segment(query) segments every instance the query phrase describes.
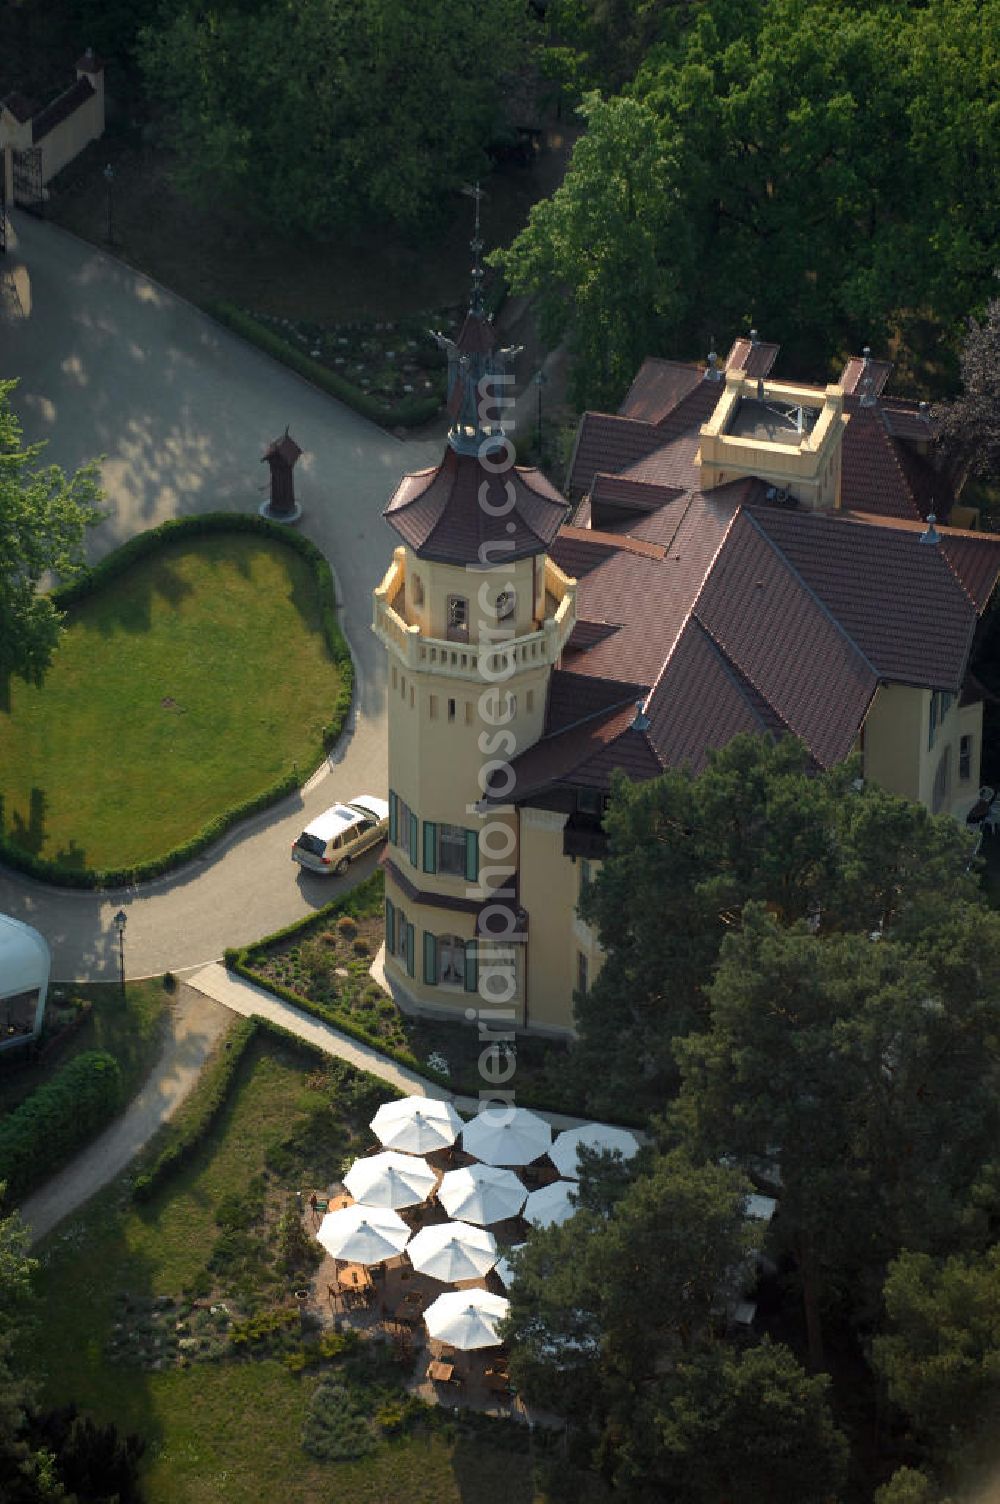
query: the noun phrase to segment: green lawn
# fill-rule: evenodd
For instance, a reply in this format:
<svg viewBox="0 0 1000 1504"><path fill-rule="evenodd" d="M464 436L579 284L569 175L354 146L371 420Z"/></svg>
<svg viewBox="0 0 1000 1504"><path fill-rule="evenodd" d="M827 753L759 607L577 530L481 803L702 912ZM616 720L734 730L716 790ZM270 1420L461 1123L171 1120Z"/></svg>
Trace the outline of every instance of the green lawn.
<svg viewBox="0 0 1000 1504"><path fill-rule="evenodd" d="M0 1062L0 1116L12 1109L75 1055L88 1050L104 1050L113 1055L121 1067L124 1099L131 1100L156 1062L161 1052L165 1011L171 999L160 978L128 983L124 1000L118 984L74 984L54 989L66 995L91 1000L92 1008L85 1022L44 1065L16 1066L9 1055Z"/></svg>
<svg viewBox="0 0 1000 1504"><path fill-rule="evenodd" d="M178 1317L188 1312L181 1292L197 1290L244 1305L248 1270L264 1268L254 1279L265 1310L288 1300L288 1285L268 1262L274 1218L298 1187L325 1182L362 1138L375 1101L392 1092L297 1047L264 1036L251 1044L237 1072L232 1093L196 1155L142 1208L122 1207L120 1188L112 1187L46 1242L39 1281L41 1324L32 1348L45 1373L44 1398L53 1404L76 1399L100 1418L110 1418L148 1438L144 1483L148 1504L256 1504L272 1498L295 1504L341 1499L373 1504L533 1504L529 1462L525 1453L460 1426L425 1426L412 1434L381 1439L370 1456L352 1463L321 1463L310 1460L299 1445L303 1418L322 1368L293 1374L278 1356L214 1358L178 1368L171 1358L161 1372L110 1356L107 1349L126 1294L141 1310L126 1323L142 1323L141 1306L155 1296L175 1296ZM220 1227L227 1219L242 1226L238 1237Z"/></svg>
<svg viewBox="0 0 1000 1504"><path fill-rule="evenodd" d="M42 687L12 682L9 707L0 711L0 829L8 840L36 856L90 869L126 866L161 856L196 834L213 817L267 789L297 765L305 772L322 757L322 727L329 721L340 687L340 672L329 656L322 629L318 594L309 562L279 543L235 533L172 542L69 610L69 626Z"/></svg>

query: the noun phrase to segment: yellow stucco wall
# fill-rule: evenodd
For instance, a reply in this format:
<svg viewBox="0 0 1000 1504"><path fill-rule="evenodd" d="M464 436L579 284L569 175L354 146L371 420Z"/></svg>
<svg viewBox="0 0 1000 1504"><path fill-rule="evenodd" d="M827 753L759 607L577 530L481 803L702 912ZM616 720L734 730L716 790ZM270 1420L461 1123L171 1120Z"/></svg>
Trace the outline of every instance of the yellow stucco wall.
<svg viewBox="0 0 1000 1504"><path fill-rule="evenodd" d="M576 914L580 885L580 863L563 855L563 829L567 816L555 812L525 808L520 813L521 897L529 916L527 999L530 1026L541 1030L570 1032L574 1027L573 998L579 972L578 959L580 952L587 957L589 984L594 982L604 959L595 935Z"/></svg>
<svg viewBox="0 0 1000 1504"><path fill-rule="evenodd" d="M889 791L922 803L940 813L949 812L962 819L976 799L979 785L982 738L982 703L960 707L956 696L938 723L932 743L930 736L931 690L897 685L883 685L878 689L866 720L864 731L864 776ZM968 734L972 739L969 778L961 779L961 739ZM948 772L942 800L935 801L935 782L945 758Z"/></svg>

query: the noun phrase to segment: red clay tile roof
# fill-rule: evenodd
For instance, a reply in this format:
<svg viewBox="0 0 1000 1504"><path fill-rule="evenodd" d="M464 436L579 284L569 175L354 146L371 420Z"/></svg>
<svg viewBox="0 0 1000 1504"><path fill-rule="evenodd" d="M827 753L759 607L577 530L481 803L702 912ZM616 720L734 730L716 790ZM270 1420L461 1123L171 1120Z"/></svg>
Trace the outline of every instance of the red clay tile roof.
<svg viewBox="0 0 1000 1504"><path fill-rule="evenodd" d="M829 766L843 759L851 748L879 679L874 669L841 626L804 585L757 523L757 516L741 510L695 605L697 618L784 723L800 737L820 765Z"/></svg>
<svg viewBox="0 0 1000 1504"><path fill-rule="evenodd" d="M545 736L512 762L516 781L503 802L518 802L558 784L587 787L608 788L613 770L622 770L633 780L640 781L661 773L663 768L645 733L631 729L637 714L635 704L630 704L606 711L564 731Z"/></svg>
<svg viewBox="0 0 1000 1504"><path fill-rule="evenodd" d="M735 339L726 359L725 366L726 370L741 370L751 378L766 377L772 368L780 350L780 345L758 341L755 345L747 337Z"/></svg>
<svg viewBox="0 0 1000 1504"><path fill-rule="evenodd" d="M938 547L967 595L979 613L984 610L992 593L1000 566L1000 536L991 535L938 525L940 540ZM926 531L926 524L905 519L886 519L859 512L849 514L854 520L876 526L904 531L919 537Z"/></svg>
<svg viewBox="0 0 1000 1504"><path fill-rule="evenodd" d="M864 357L852 356L847 361L837 383L849 394L860 393L860 382L865 370ZM872 383L871 390L876 397L881 394L893 369L893 362L870 359L867 373Z"/></svg>
<svg viewBox="0 0 1000 1504"><path fill-rule="evenodd" d="M614 680L561 668L554 671L550 678L546 711L546 733L553 734L627 704L633 706L636 700L644 697L646 686Z"/></svg>
<svg viewBox="0 0 1000 1504"><path fill-rule="evenodd" d="M586 415L578 439L573 475L593 488L576 515L581 526L563 527L549 549L554 560L577 581L577 624L551 681L544 738L515 761L516 798L536 798L552 784L606 784L615 766L645 778L664 765L702 766L709 751L742 730L798 735L818 766L830 766L851 752L879 682L896 682L957 692L964 681L975 624L1000 575L1000 539L941 526L943 481L914 445L930 437L927 418L914 404L885 398L863 407L855 394L845 397L842 511L818 514L766 503L767 483L750 476L701 494L695 462L700 427L719 399L719 383L686 381L672 363L646 363L627 400L631 416ZM730 360L766 375L777 349L736 341ZM921 542L930 509L938 511L940 541ZM643 699L648 726L635 728L633 699ZM873 382L880 390L887 374L874 362ZM858 376L848 362L848 385Z"/></svg>
<svg viewBox="0 0 1000 1504"><path fill-rule="evenodd" d="M658 425L703 378L703 370L693 365L649 356L643 363L619 410L622 416Z"/></svg>
<svg viewBox="0 0 1000 1504"><path fill-rule="evenodd" d="M920 543L920 529L881 526L875 521L863 524L841 515L790 512L764 506L752 509L753 521L862 652L881 680L958 691L962 681L977 617L976 609L952 568L943 548ZM994 582L1000 560L990 544Z"/></svg>
<svg viewBox="0 0 1000 1504"><path fill-rule="evenodd" d="M694 615L686 624L665 669L647 703L646 712L650 722L648 737L664 766L688 766L695 774L702 769L711 750L722 747L738 733L783 735L790 730L722 650Z"/></svg>
<svg viewBox="0 0 1000 1504"><path fill-rule="evenodd" d="M655 425L615 415L586 412L581 420L570 464L567 490L571 496L588 492L598 470L616 473L657 447L664 440Z"/></svg>
<svg viewBox="0 0 1000 1504"><path fill-rule="evenodd" d="M67 119L85 102L94 95L95 91L90 79L85 76L80 78L32 119L32 144L37 144L57 126Z"/></svg>
<svg viewBox="0 0 1000 1504"><path fill-rule="evenodd" d="M881 405L862 407L856 398L847 398L844 405L850 417L843 437L842 457L841 504L844 510L861 510L891 517L924 518L929 510L936 510L939 519L946 518L952 502L951 488L929 463L890 434Z"/></svg>
<svg viewBox="0 0 1000 1504"><path fill-rule="evenodd" d="M893 437L915 443L926 442L935 438L939 429L939 423L933 416L928 405L896 398L882 399L881 406L887 428Z"/></svg>
<svg viewBox="0 0 1000 1504"><path fill-rule="evenodd" d="M568 513L568 504L539 470L519 467L497 474L484 467L476 454L459 454L449 445L439 466L403 477L383 515L419 557L450 563L477 565L496 563L500 545L505 562L545 552ZM514 501L511 507L508 487L514 487Z"/></svg>

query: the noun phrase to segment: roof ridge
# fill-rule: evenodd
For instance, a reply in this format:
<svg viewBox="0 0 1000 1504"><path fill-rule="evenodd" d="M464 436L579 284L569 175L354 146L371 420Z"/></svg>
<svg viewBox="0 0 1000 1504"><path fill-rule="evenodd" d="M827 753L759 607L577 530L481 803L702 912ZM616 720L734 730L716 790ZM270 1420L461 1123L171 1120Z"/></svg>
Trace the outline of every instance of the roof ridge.
<svg viewBox="0 0 1000 1504"><path fill-rule="evenodd" d="M832 611L819 596L777 543L748 510L746 514L751 524L814 603L832 624L858 656L877 681L882 682L882 676L859 645ZM740 511L747 510L741 506Z"/></svg>
<svg viewBox="0 0 1000 1504"><path fill-rule="evenodd" d="M912 533L927 524L916 519L888 518L878 514L849 511L845 514L845 519L875 527L884 526L903 532ZM1000 544L1000 535L992 536L981 531L953 528L946 524L936 525L942 546L952 542L980 542ZM940 549L949 570L962 592L973 606L978 616L982 614L982 609L961 575L945 546Z"/></svg>
<svg viewBox="0 0 1000 1504"><path fill-rule="evenodd" d="M797 736L786 717L781 713L751 676L735 659L702 619L693 613L693 619L712 644L722 660L724 669L730 677L737 681L737 688L744 694L740 681L746 684L761 701L768 706L774 716L790 735ZM766 723L755 707L751 705L751 711L764 730L769 731Z"/></svg>
<svg viewBox="0 0 1000 1504"><path fill-rule="evenodd" d="M730 535L736 518L744 508L741 503L734 510L702 578L701 584L688 611L685 615L671 644L665 654L656 677L647 694L647 700L651 700L665 674L689 619L695 615L698 604L707 582ZM675 540L695 501L695 494L701 495L704 493L689 493L688 503L673 535Z"/></svg>

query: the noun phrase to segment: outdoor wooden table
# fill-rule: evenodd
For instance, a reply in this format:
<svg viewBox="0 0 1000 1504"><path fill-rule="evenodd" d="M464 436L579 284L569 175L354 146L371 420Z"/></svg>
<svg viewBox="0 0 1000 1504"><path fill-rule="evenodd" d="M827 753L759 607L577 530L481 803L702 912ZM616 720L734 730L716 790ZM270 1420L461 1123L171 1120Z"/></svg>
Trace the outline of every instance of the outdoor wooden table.
<svg viewBox="0 0 1000 1504"><path fill-rule="evenodd" d="M342 1269L338 1271L337 1280L339 1285L343 1288L355 1290L367 1290L373 1288L373 1283L369 1272L365 1266L356 1264L349 1264Z"/></svg>
<svg viewBox="0 0 1000 1504"><path fill-rule="evenodd" d="M428 1366L426 1376L436 1382L451 1382L454 1376L454 1365L437 1360L432 1360Z"/></svg>

